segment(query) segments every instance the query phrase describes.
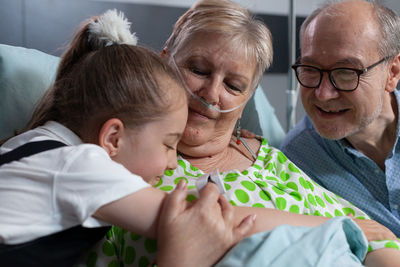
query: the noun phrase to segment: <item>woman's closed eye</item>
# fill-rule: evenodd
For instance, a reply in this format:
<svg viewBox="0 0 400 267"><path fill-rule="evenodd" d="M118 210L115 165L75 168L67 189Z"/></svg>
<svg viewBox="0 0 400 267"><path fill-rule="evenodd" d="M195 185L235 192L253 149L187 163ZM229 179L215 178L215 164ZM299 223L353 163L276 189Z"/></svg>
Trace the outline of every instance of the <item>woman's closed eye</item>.
<svg viewBox="0 0 400 267"><path fill-rule="evenodd" d="M236 78L236 75L229 75L225 77L224 76L223 81L224 85L227 91L229 91L233 94L242 94L246 91L247 87L247 84L240 78ZM208 78L213 75L214 75L214 69L211 67L207 66L207 64L200 64L192 62L190 62L184 67L188 73L190 73L202 79L204 78Z"/></svg>
<svg viewBox="0 0 400 267"><path fill-rule="evenodd" d="M233 91L242 93L244 90L243 91L242 87L237 86L230 83L225 82L225 84L229 89Z"/></svg>
<svg viewBox="0 0 400 267"><path fill-rule="evenodd" d="M205 70L203 70L199 68L194 67L190 67L189 70L194 74L200 76L207 76L211 73Z"/></svg>
<svg viewBox="0 0 400 267"><path fill-rule="evenodd" d="M237 81L225 80L224 79L224 83L228 90L235 94L241 93L241 94L245 92L247 87L248 86L241 84L243 83L238 83Z"/></svg>

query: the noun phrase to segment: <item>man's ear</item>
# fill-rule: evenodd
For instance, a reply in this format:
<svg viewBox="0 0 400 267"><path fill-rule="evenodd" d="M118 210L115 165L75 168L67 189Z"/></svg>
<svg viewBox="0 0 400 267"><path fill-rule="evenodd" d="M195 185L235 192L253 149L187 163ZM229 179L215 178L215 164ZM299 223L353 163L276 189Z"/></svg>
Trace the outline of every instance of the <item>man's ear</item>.
<svg viewBox="0 0 400 267"><path fill-rule="evenodd" d="M122 138L124 130L124 125L121 120L120 120L116 118L112 118L112 119L107 120L102 126L100 130L98 138L99 138L98 143L102 148L106 150L106 151L110 157L116 156L121 146Z"/></svg>
<svg viewBox="0 0 400 267"><path fill-rule="evenodd" d="M397 85L400 78L400 54L397 54L389 65L388 80L387 79L385 90L388 92L393 92L395 89Z"/></svg>

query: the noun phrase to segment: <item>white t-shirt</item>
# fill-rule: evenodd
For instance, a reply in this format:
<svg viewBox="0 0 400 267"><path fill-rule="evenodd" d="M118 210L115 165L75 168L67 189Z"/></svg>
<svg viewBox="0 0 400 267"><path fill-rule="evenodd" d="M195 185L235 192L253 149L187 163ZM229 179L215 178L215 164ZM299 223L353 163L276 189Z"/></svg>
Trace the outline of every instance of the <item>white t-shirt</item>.
<svg viewBox="0 0 400 267"><path fill-rule="evenodd" d="M11 244L17 244L25 242L79 225L86 227L98 227L108 224L93 217L93 213L102 206L149 186L141 177L131 173L121 165L111 160L106 151L97 145L89 144L83 144L79 137L62 125L53 121L51 121L42 126L15 137L6 142L0 149L0 155L29 142L47 140L55 140L64 142L67 146L43 152L2 165L0 171L0 243Z"/></svg>

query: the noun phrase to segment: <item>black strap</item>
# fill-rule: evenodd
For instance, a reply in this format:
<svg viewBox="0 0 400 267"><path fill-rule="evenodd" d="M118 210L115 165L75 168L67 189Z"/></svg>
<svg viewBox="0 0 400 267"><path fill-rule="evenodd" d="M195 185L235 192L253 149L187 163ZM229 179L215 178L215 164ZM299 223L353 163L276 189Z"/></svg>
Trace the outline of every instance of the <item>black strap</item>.
<svg viewBox="0 0 400 267"><path fill-rule="evenodd" d="M30 142L18 147L15 149L4 154L0 155L0 166L7 163L14 161L19 160L22 158L26 157L42 152L60 147L65 146L67 145L63 143L58 141L52 140L45 140L43 141Z"/></svg>
<svg viewBox="0 0 400 267"><path fill-rule="evenodd" d="M0 244L0 266L9 267L55 267L71 267L77 262L82 253L87 251L103 238L111 227L105 227L87 228L79 225L69 229L59 232L28 242L16 245L8 245Z"/></svg>
<svg viewBox="0 0 400 267"><path fill-rule="evenodd" d="M105 227L87 228L79 225L69 229L39 238L35 240L21 244L15 245L10 245L0 244L0 265L7 267L34 267L38 266L45 267L49 266L68 267L72 266L77 260L83 252L87 250L104 237L110 227ZM26 157L49 150L61 147L67 145L61 142L50 140L40 141L27 143L9 152L0 155L0 165L8 163Z"/></svg>

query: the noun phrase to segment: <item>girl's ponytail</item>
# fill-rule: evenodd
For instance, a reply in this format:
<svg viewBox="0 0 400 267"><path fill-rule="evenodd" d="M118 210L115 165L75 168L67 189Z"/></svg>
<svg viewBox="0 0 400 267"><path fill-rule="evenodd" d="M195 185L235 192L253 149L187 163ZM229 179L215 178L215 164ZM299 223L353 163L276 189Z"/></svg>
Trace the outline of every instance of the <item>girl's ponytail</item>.
<svg viewBox="0 0 400 267"><path fill-rule="evenodd" d="M137 45L137 38L134 33L129 32L131 23L125 18L122 12L118 13L116 9L106 11L103 15L91 18L83 22L80 29L70 43L69 47L63 55L57 72L56 79L60 78L67 73L69 69L88 53L95 51L114 44L120 44Z"/></svg>
<svg viewBox="0 0 400 267"><path fill-rule="evenodd" d="M55 98L58 91L63 89L58 86L68 75L74 68L76 64L80 64L86 56L93 52L114 44L122 44L137 45L137 39L135 34L130 32L130 27L131 23L127 21L122 12L118 13L116 9L106 11L103 15L92 17L82 22L74 36L68 47L61 57L54 84L49 89L41 100L36 108L30 121L25 131L39 126L50 120L57 120L56 104Z"/></svg>
<svg viewBox="0 0 400 267"><path fill-rule="evenodd" d="M122 13L118 14L116 10L110 10L100 16L91 18L83 23L70 44L67 50L63 55L58 69L55 82L37 107L29 124L28 129L36 128L51 120L59 122L77 134L85 142L94 142L100 128L105 121L111 118L118 118L128 127L135 127L140 126L150 121L158 119L169 110L176 107L173 99L169 99L172 91L183 88L180 80L175 71L158 55L144 47L136 46L137 38L129 30L130 24L124 17ZM167 77L178 86L166 86L164 82Z"/></svg>

